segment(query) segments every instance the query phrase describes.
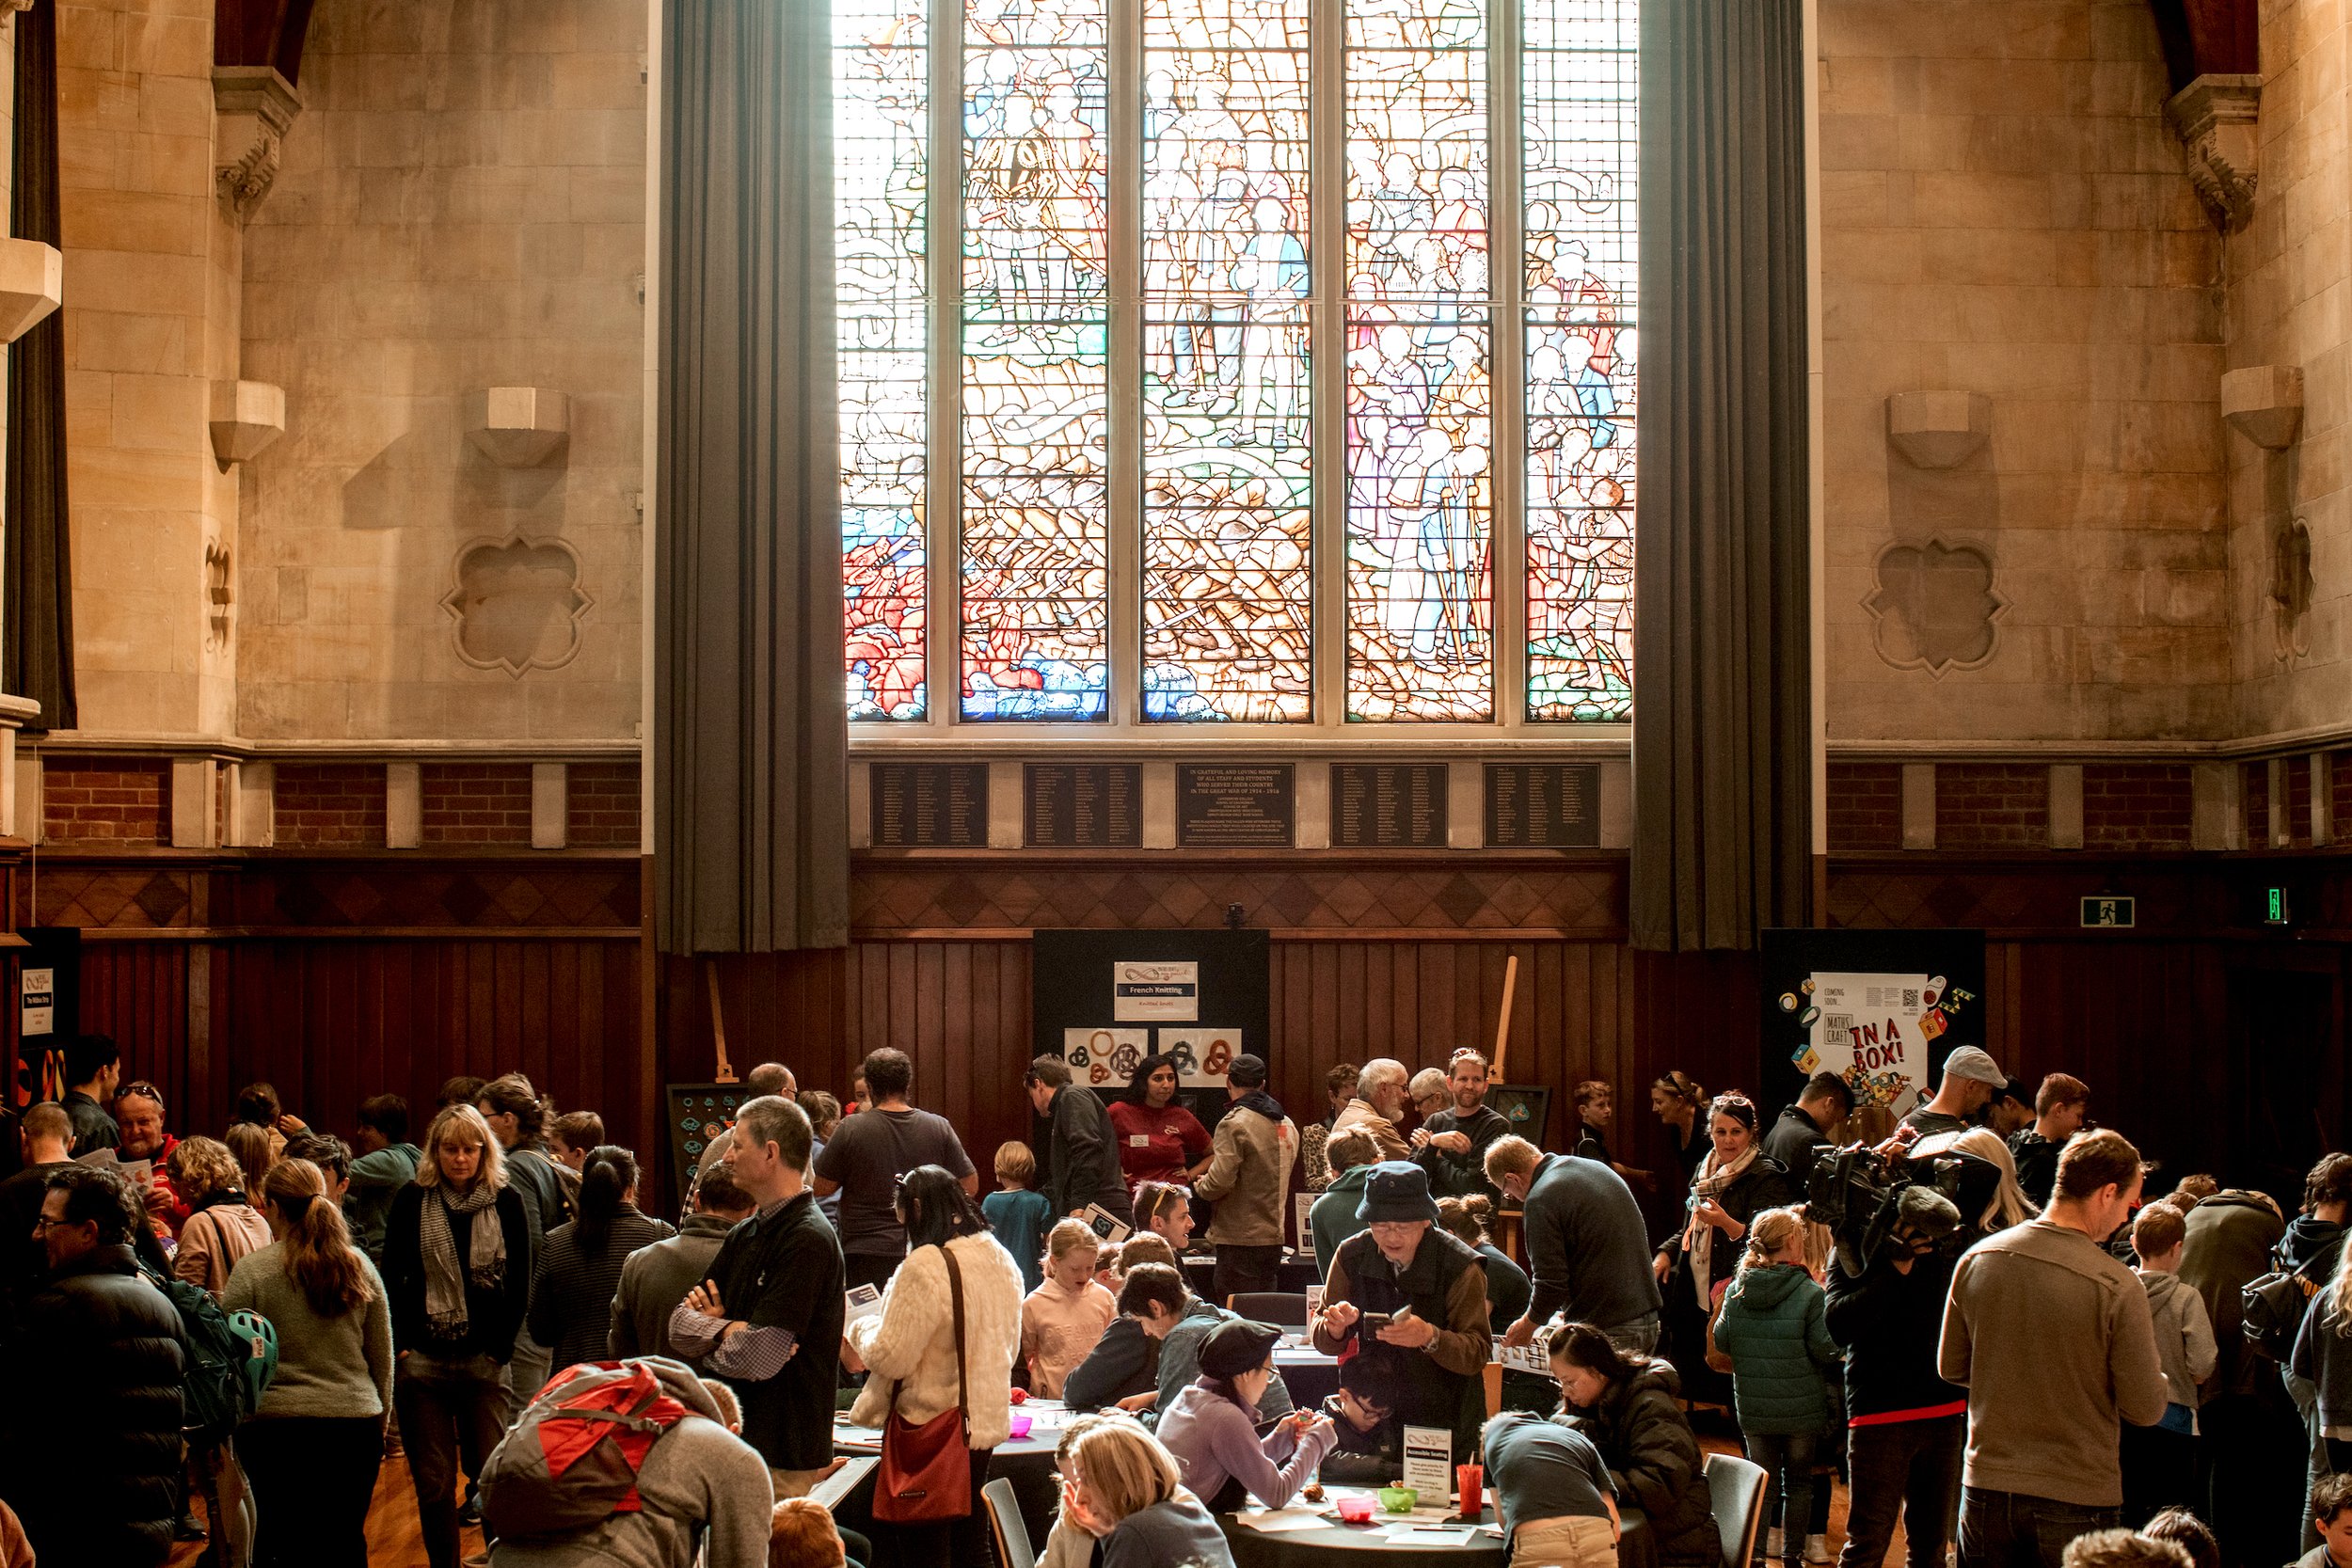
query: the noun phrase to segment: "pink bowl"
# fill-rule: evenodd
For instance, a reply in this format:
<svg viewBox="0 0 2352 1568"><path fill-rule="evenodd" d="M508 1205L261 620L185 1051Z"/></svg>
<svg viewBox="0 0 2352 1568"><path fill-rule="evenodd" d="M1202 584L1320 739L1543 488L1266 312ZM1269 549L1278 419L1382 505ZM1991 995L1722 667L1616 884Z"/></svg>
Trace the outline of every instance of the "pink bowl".
<svg viewBox="0 0 2352 1568"><path fill-rule="evenodd" d="M1015 1440L1025 1439L1029 1436L1032 1429L1033 1418L1027 1413L1015 1413L1010 1418L1010 1437Z"/></svg>
<svg viewBox="0 0 2352 1568"><path fill-rule="evenodd" d="M1337 1507L1340 1517L1345 1522L1361 1523L1369 1521L1374 1511L1374 1499L1365 1496L1345 1496L1337 1499Z"/></svg>

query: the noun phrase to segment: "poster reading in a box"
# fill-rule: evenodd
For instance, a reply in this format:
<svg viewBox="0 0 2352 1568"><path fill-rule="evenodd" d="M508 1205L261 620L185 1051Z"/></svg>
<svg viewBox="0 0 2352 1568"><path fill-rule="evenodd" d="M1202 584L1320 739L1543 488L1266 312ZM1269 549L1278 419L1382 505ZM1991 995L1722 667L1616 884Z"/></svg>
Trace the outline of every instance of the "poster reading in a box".
<svg viewBox="0 0 2352 1568"><path fill-rule="evenodd" d="M1934 1093L1944 1059L1960 1045L1985 1046L1987 1015L1982 931L1971 929L1929 931L1802 929L1762 933L1762 1079L1767 1111L1776 1091L1785 1103L1817 1072L1833 1072L1849 1084L1857 1105L1880 1105L1899 1118Z"/></svg>

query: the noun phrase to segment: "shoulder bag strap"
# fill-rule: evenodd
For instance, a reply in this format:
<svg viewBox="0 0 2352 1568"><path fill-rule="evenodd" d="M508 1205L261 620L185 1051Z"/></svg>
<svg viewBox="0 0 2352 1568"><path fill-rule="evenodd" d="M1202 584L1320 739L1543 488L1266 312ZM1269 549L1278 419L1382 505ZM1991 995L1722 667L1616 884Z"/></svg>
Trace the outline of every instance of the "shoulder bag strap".
<svg viewBox="0 0 2352 1568"><path fill-rule="evenodd" d="M967 1382L964 1307L959 1264L948 1245L942 1243L942 1250L949 1277L958 1373L958 1404L968 1447L970 1428Z"/></svg>

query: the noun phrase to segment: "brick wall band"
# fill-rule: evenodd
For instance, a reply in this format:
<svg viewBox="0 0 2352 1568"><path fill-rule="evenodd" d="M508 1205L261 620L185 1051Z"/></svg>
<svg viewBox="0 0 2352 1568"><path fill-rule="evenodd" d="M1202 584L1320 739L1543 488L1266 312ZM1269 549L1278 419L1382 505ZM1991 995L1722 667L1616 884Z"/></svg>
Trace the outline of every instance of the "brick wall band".
<svg viewBox="0 0 2352 1568"><path fill-rule="evenodd" d="M279 847L383 847L387 842L385 770L379 764L282 764L277 768L275 817L277 840Z"/></svg>
<svg viewBox="0 0 2352 1568"><path fill-rule="evenodd" d="M2183 764L2093 764L2085 766L2083 789L2084 840L2086 849L2169 851L2188 850L2192 846L2193 788L2191 769Z"/></svg>
<svg viewBox="0 0 2352 1568"><path fill-rule="evenodd" d="M1827 773L1829 849L1833 852L1862 850L1894 850L1901 848L1901 768L1894 763L1830 763Z"/></svg>
<svg viewBox="0 0 2352 1568"><path fill-rule="evenodd" d="M159 847L169 843L170 764L161 759L135 758L46 760L42 776L42 837L51 842Z"/></svg>
<svg viewBox="0 0 2352 1568"><path fill-rule="evenodd" d="M2048 845L2049 777L2047 765L2020 763L1954 763L1936 768L1936 846L1940 850L2037 850Z"/></svg>
<svg viewBox="0 0 2352 1568"><path fill-rule="evenodd" d="M532 841L532 768L526 764L428 764L421 769L421 840L425 847L528 847Z"/></svg>

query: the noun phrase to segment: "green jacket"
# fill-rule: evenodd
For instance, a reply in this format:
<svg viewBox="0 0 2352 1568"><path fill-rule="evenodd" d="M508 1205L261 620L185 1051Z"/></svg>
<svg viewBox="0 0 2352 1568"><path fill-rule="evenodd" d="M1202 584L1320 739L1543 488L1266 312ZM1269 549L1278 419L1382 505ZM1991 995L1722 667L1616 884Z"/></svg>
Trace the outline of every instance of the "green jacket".
<svg viewBox="0 0 2352 1568"><path fill-rule="evenodd" d="M1343 1242L1367 1228L1357 1213L1372 1166L1359 1164L1336 1177L1327 1190L1310 1208L1310 1222L1319 1275L1327 1279L1332 1260Z"/></svg>
<svg viewBox="0 0 2352 1568"><path fill-rule="evenodd" d="M1842 1364L1842 1354L1826 1327L1823 1291L1804 1268L1787 1263L1742 1269L1726 1291L1714 1327L1715 1347L1732 1358L1735 1411L1742 1432L1760 1434L1790 1434L1823 1432L1833 1415L1827 1382Z"/></svg>

